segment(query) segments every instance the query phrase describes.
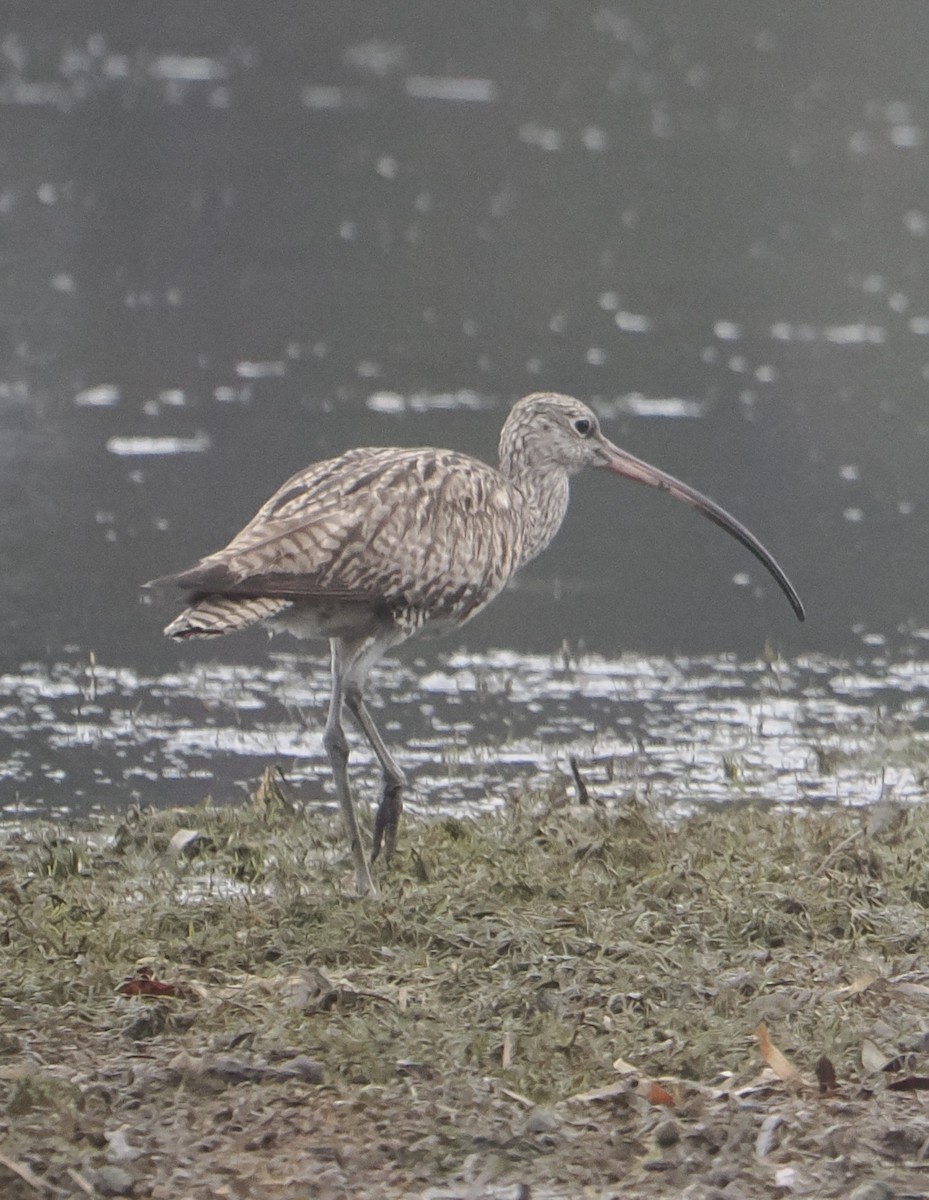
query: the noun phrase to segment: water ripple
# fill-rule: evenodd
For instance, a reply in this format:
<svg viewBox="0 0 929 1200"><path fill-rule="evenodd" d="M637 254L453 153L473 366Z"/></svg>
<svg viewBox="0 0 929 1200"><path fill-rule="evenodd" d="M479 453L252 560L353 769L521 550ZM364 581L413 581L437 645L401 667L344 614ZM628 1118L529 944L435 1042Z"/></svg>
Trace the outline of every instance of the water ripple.
<svg viewBox="0 0 929 1200"><path fill-rule="evenodd" d="M571 793L568 759L575 755L593 793L607 800L636 794L670 812L747 799L781 803L864 803L888 796L905 801L925 795L929 662L854 663L813 655L785 663L743 662L729 656L584 658L459 650L429 661L387 661L372 674L372 708L412 779L411 804L429 812L484 810L503 804L513 789ZM278 762L299 797L329 806L333 800L321 736L329 692L325 659L275 652L264 666L202 665L154 675L93 663L30 664L0 677L0 779L6 781L7 813L120 810L130 803L160 805L241 799L254 788L265 766ZM362 795L377 791L376 765L368 748L353 736L353 763Z"/></svg>

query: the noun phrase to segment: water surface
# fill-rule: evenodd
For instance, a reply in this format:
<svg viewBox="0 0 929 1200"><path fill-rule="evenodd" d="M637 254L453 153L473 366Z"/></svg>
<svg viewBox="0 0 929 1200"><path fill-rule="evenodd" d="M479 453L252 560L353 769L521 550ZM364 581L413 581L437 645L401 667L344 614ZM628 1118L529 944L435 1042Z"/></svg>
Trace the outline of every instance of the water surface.
<svg viewBox="0 0 929 1200"><path fill-rule="evenodd" d="M680 657L536 655L458 650L421 660L411 654L386 661L372 673L372 710L412 782L407 802L424 813L475 812L505 804L509 795L532 793L554 797L575 794L569 763L574 756L593 796L607 804L636 797L667 813L690 812L702 804L741 801L853 805L920 798L929 768L929 665L890 661L849 663L817 655L785 662L741 662L733 656ZM97 662L61 664L52 671L35 662L0 678L0 773L7 817L117 809L130 804L159 805L236 802L254 794L266 767L279 767L293 801L312 807L335 803L322 738L328 695L327 664L318 659L274 650L263 665L186 661L167 673L146 674ZM377 796L378 770L366 743L352 729L353 772L360 795Z"/></svg>
<svg viewBox="0 0 929 1200"><path fill-rule="evenodd" d="M169 615L141 602L139 585L221 545L292 471L356 444L446 444L490 459L512 399L540 387L574 392L595 404L612 438L719 499L774 550L808 604L803 628L754 562L717 530L659 496L602 478L580 480L563 535L446 657L384 669L380 690L398 742L413 749L420 792L441 804L502 787L508 771L547 787L571 748L597 772L692 787L708 800L755 787L751 756L773 772L765 793L792 800L879 790L874 777L816 776L816 745L851 736L836 679L874 681L848 702L863 730L910 720L924 680L929 510L929 319L925 56L929 9L846 0L777 8L763 2L546 4L450 8L415 0L374 8L351 0L262 8L238 0L145 6L93 0L70 6L6 5L0 44L0 351L0 616L7 716L1 801L24 810L187 798L243 790L263 754L283 756L299 785L317 786L323 667L276 654L270 671L251 642L181 655L159 635ZM565 639L586 673L573 681L554 667ZM758 666L768 645L792 665L778 677ZM534 697L507 707L487 680ZM306 739L295 733L294 705L313 716ZM413 680L458 679L422 693ZM916 777L890 782L915 795Z"/></svg>

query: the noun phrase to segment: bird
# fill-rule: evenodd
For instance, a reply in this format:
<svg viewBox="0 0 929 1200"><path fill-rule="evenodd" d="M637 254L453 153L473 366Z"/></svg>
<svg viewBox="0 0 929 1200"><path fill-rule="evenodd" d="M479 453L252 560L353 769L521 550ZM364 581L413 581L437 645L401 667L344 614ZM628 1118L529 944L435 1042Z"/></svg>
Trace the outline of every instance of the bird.
<svg viewBox="0 0 929 1200"><path fill-rule="evenodd" d="M217 638L258 624L304 638L329 640L332 686L323 738L354 866L356 892L377 895L372 866L382 849L388 862L394 853L407 778L377 728L364 698L370 668L385 654L414 635L455 631L488 606L522 567L547 548L567 515L570 479L586 468L600 469L670 494L718 525L750 551L772 575L801 621L805 615L801 598L776 560L749 530L710 498L608 441L592 408L576 398L552 392L536 392L515 402L502 425L497 467L457 451L427 447L360 447L311 465L288 479L228 544L188 569L150 581L147 587L171 586L186 593L186 606L163 630L173 640ZM379 762L383 778L369 858L361 834L348 771L350 746L342 723L347 708Z"/></svg>

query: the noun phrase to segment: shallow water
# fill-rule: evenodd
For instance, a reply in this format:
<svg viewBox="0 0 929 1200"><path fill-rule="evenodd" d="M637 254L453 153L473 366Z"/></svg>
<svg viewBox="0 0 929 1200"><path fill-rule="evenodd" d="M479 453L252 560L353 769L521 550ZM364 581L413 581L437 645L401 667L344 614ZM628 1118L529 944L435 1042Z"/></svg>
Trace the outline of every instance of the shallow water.
<svg viewBox="0 0 929 1200"><path fill-rule="evenodd" d="M478 811L502 804L512 790L572 794L569 758L574 755L593 797L607 800L637 796L668 812L683 813L703 804L742 801L860 804L922 797L929 768L929 662L849 663L814 655L789 663L742 663L731 657L551 656L457 650L425 660L410 656L385 662L372 675L373 712L411 779L409 805L428 813ZM262 667L211 663L148 676L99 663L62 663L50 672L38 663L0 678L0 779L10 800L3 807L7 817L121 810L131 803L166 805L240 801L255 790L266 766L280 766L292 797L312 805L334 803L321 736L329 687L324 661L275 651ZM359 795L376 793L376 767L366 745L350 730Z"/></svg>
<svg viewBox="0 0 929 1200"><path fill-rule="evenodd" d="M90 0L78 6L12 5L0 41L0 103L4 124L0 194L0 546L1 804L28 812L241 794L260 764L278 755L302 794L321 795L319 734L326 686L322 660L276 656L272 673L249 649L179 654L159 636L164 619L139 602L139 585L220 546L291 472L355 444L445 444L490 459L510 401L540 387L570 391L592 401L613 439L714 496L762 537L796 583L810 614L802 628L758 566L714 529L653 493L579 479L565 530L456 651L382 669L379 694L425 806L498 801L513 780L558 787L572 751L601 786L634 785L673 805L758 793L787 800L876 796L882 781L870 765L888 754L883 788L916 794L895 746L921 718L927 594L929 321L925 55L929 9L886 13L861 0L776 9L762 0L698 7L688 1L496 6L485 19L418 0L379 8L349 0L257 13L245 2L151 7ZM564 639L593 651L572 674L550 657ZM752 663L769 641L792 665L776 674Z"/></svg>

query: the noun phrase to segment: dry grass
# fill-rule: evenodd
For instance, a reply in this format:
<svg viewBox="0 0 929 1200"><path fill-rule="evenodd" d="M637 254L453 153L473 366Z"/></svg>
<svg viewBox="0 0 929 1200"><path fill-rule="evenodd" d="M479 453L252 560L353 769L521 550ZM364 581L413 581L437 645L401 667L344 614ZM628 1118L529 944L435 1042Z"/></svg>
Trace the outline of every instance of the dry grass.
<svg viewBox="0 0 929 1200"><path fill-rule="evenodd" d="M483 821L408 822L400 855L376 901L351 896L339 829L282 807L266 792L266 802L245 808L134 815L129 821L68 829L37 825L8 836L0 864L0 940L3 964L0 1096L3 1196L78 1195L305 1197L318 1196L515 1196L523 1184L537 1196L693 1194L770 1195L779 1171L791 1171L823 1196L844 1195L870 1172L912 1190L925 1171L920 1091L888 1088L929 1072L923 1041L929 1022L929 810L795 814L748 809L713 812L673 828L640 809L523 804ZM824 1054L839 1076L835 1094L768 1081L744 1091L762 1067L755 1030L759 1022L809 1081ZM674 1076L675 1109L653 1106L612 1068L621 1057L645 1077ZM175 995L129 999L115 991L124 980L142 975L170 985ZM617 1092L599 1102L571 1098L604 1087ZM772 1144L756 1143L766 1118Z"/></svg>

